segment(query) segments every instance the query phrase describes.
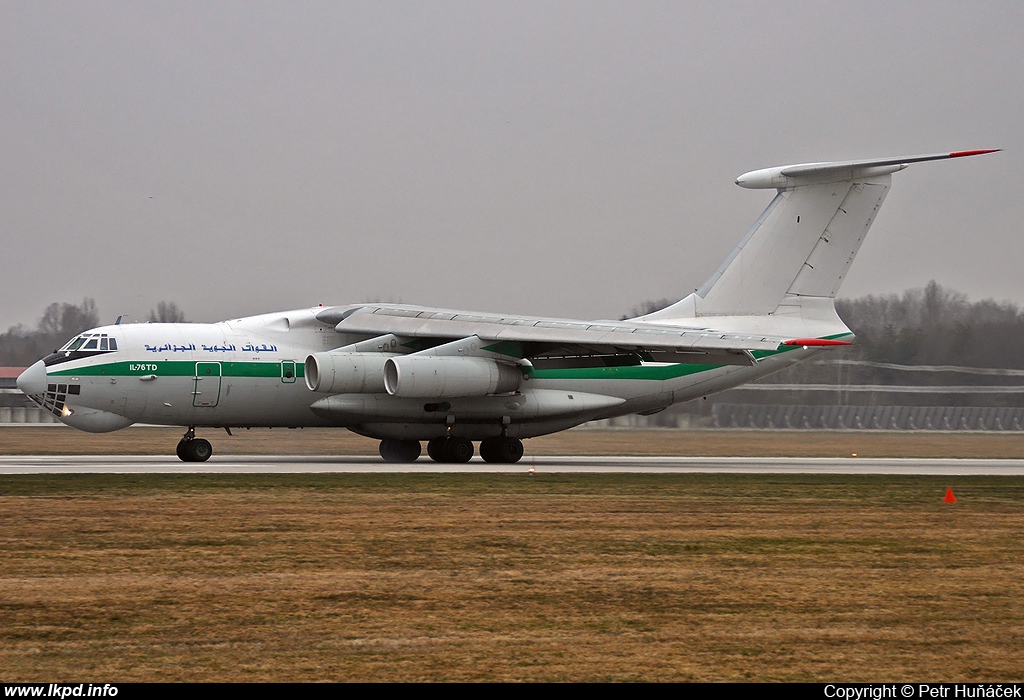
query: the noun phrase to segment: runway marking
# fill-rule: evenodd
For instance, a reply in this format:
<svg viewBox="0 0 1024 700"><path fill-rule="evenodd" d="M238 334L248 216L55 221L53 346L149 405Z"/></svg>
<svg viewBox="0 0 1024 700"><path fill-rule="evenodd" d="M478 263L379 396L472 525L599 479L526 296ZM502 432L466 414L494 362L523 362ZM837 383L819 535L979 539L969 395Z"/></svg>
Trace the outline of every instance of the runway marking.
<svg viewBox="0 0 1024 700"><path fill-rule="evenodd" d="M0 474L94 474L199 473L220 474L271 473L526 473L532 468L537 474L552 473L691 473L949 475L1024 476L1024 459L826 458L748 457L693 457L549 456L527 457L515 464L489 464L477 457L467 464L440 464L422 458L416 462L403 464L385 463L377 456L217 456L205 463L184 463L174 457L156 456L0 456Z"/></svg>

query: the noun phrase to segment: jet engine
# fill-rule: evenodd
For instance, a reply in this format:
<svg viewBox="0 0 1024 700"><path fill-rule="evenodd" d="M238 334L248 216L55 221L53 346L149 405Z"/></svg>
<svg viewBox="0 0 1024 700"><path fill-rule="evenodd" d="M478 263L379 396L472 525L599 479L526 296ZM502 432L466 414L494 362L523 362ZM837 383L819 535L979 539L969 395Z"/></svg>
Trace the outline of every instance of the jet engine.
<svg viewBox="0 0 1024 700"><path fill-rule="evenodd" d="M385 388L384 375L384 363L388 356L378 353L334 352L322 352L309 355L305 360L304 371L306 385L311 391L336 394L347 393L383 393Z"/></svg>
<svg viewBox="0 0 1024 700"><path fill-rule="evenodd" d="M492 395L513 392L519 388L523 380L522 372L517 367L477 357L420 356L409 355L389 358L384 365L384 386L390 395L398 397L448 398Z"/></svg>

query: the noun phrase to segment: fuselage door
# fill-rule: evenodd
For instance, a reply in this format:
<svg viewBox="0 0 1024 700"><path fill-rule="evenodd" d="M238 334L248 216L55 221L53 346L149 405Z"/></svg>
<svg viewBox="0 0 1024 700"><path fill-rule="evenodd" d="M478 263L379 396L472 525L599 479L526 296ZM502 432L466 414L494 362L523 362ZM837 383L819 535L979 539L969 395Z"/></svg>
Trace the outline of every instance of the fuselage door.
<svg viewBox="0 0 1024 700"><path fill-rule="evenodd" d="M296 362L294 361L286 360L281 362L281 381L284 383L294 383L296 380Z"/></svg>
<svg viewBox="0 0 1024 700"><path fill-rule="evenodd" d="M193 393L193 407L214 407L218 405L221 388L221 362L197 362Z"/></svg>

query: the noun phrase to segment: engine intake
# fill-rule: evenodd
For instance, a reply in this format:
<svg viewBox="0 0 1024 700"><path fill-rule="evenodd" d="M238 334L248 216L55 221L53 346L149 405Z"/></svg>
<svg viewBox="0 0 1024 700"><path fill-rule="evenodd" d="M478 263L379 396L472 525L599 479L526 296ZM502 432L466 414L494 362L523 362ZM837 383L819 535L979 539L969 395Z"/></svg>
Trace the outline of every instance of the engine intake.
<svg viewBox="0 0 1024 700"><path fill-rule="evenodd" d="M312 391L316 392L340 394L345 393L383 393L385 389L384 374L385 359L389 356L378 353L324 352L309 355L305 360L304 371L306 385Z"/></svg>
<svg viewBox="0 0 1024 700"><path fill-rule="evenodd" d="M478 357L416 356L409 355L389 358L384 365L384 387L389 394L397 397L446 398L480 396L509 393L517 390L523 382L522 373L517 367Z"/></svg>

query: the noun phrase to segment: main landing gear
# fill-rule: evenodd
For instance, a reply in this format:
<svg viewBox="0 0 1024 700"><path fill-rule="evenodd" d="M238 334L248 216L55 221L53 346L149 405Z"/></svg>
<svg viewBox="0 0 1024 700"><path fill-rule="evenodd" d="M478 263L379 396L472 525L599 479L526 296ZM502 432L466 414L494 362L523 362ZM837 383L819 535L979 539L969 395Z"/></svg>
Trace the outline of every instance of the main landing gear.
<svg viewBox="0 0 1024 700"><path fill-rule="evenodd" d="M466 463L471 459L474 453L474 448L472 442L466 438L445 436L436 438L429 441L427 447L427 453L433 461L444 463Z"/></svg>
<svg viewBox="0 0 1024 700"><path fill-rule="evenodd" d="M443 463L467 463L474 454L473 442L466 438L446 436L432 439L427 443L427 453L432 460ZM524 451L522 443L519 439L507 437L493 437L481 441L479 452L484 461L494 463L514 463L520 461ZM382 458L388 462L402 462L407 463L416 461L421 453L420 442L412 440L385 439L381 441L379 451Z"/></svg>
<svg viewBox="0 0 1024 700"><path fill-rule="evenodd" d="M403 463L413 462L421 455L421 447L419 441L411 440L385 439L380 442L379 451L380 455L386 462Z"/></svg>
<svg viewBox="0 0 1024 700"><path fill-rule="evenodd" d="M524 453L524 447L520 439L503 436L501 437L488 438L480 442L480 455L486 462L497 463L516 463L521 459Z"/></svg>
<svg viewBox="0 0 1024 700"><path fill-rule="evenodd" d="M194 437L195 433L194 426L190 426L179 442L176 448L177 455L182 461L189 462L203 462L208 460L212 454L212 446L210 442L204 439Z"/></svg>

